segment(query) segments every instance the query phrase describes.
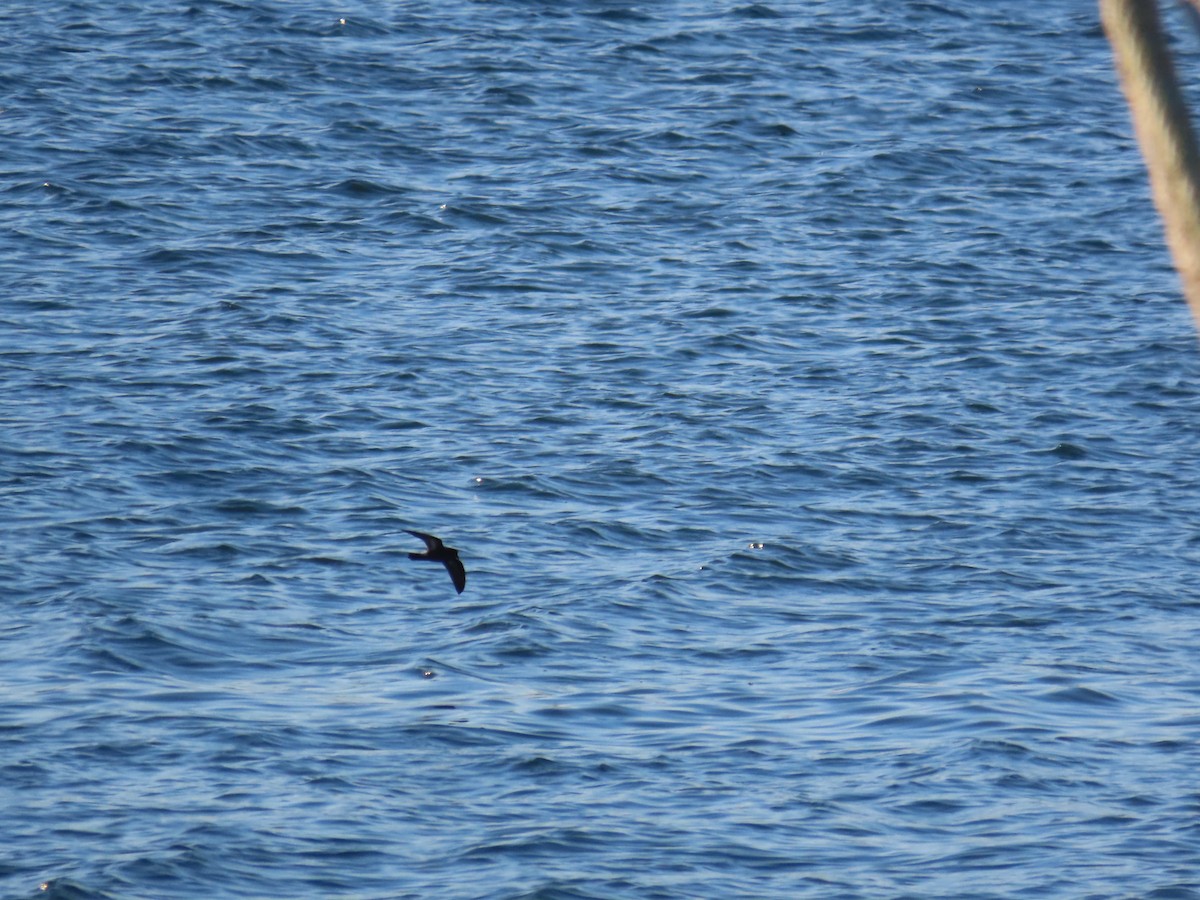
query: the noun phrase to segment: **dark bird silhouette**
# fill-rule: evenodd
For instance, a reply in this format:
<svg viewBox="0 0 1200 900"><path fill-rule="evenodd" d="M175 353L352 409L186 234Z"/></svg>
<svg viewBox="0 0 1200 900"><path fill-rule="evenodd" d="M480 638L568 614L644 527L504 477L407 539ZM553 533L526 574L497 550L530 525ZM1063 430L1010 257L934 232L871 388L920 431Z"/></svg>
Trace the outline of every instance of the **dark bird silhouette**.
<svg viewBox="0 0 1200 900"><path fill-rule="evenodd" d="M465 588L466 578L465 568L459 559L457 549L446 547L440 539L432 535L415 531L405 530L409 534L420 538L425 544L427 548L426 552L420 553L409 553L409 558L413 560L424 560L438 562L444 565L449 574L457 593L461 594Z"/></svg>

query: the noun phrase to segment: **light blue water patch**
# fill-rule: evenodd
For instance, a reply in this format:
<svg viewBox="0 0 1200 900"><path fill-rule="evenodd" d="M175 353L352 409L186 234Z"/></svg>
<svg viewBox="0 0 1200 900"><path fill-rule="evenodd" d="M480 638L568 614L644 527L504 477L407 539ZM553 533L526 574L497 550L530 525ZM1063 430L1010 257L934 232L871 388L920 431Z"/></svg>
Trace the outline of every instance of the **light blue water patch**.
<svg viewBox="0 0 1200 900"><path fill-rule="evenodd" d="M1197 749L1198 343L1165 250L1096 9L1084 4L773 4L454 3L326 8L303 2L12 6L0 13L0 368L0 500L6 525L0 641L0 893L15 897L519 898L1200 896L1195 834ZM422 544L403 529L436 533L461 552L469 579L460 597L441 568L407 559ZM1180 70L1200 68L1200 49L1179 34Z"/></svg>

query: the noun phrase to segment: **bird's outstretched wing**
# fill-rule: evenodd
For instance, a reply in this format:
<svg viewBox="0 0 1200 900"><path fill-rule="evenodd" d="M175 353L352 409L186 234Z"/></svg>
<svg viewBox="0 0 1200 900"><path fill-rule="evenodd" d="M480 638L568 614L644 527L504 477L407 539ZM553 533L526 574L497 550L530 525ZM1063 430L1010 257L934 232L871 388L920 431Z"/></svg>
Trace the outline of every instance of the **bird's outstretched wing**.
<svg viewBox="0 0 1200 900"><path fill-rule="evenodd" d="M466 578L465 567L459 559L456 557L445 561L445 567L449 573L457 593L461 594L465 588Z"/></svg>
<svg viewBox="0 0 1200 900"><path fill-rule="evenodd" d="M438 538L432 535L416 531L406 530L406 532L421 539L426 544L427 550L431 551L440 550L443 546L443 542Z"/></svg>

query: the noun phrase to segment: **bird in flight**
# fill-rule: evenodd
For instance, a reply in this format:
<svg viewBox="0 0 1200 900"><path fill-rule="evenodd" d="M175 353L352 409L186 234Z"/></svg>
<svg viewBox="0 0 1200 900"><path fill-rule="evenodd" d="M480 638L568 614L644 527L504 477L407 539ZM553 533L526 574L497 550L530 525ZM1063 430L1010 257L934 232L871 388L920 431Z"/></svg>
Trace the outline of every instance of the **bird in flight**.
<svg viewBox="0 0 1200 900"><path fill-rule="evenodd" d="M440 539L432 535L405 529L406 532L421 539L425 543L427 550L422 553L409 553L409 558L415 560L426 560L442 563L448 572L457 592L461 594L465 587L466 579L465 569L458 556L458 551L454 548L446 547Z"/></svg>

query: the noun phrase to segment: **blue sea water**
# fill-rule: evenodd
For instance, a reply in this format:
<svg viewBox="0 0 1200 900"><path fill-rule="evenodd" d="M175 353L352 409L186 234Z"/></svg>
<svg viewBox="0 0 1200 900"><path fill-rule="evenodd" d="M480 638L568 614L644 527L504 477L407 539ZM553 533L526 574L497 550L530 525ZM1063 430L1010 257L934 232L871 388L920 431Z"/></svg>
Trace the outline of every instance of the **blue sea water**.
<svg viewBox="0 0 1200 900"><path fill-rule="evenodd" d="M0 11L0 498L5 535L0 561L0 896L19 898L195 898L1200 897L1200 483L1200 342L1177 288L1094 3L816 0L762 3L492 0L327 4L244 0L8 3ZM406 558L421 543L401 530L433 531L462 552L469 584L459 597L440 568ZM1182 71L1200 82L1200 44L1170 14Z"/></svg>

